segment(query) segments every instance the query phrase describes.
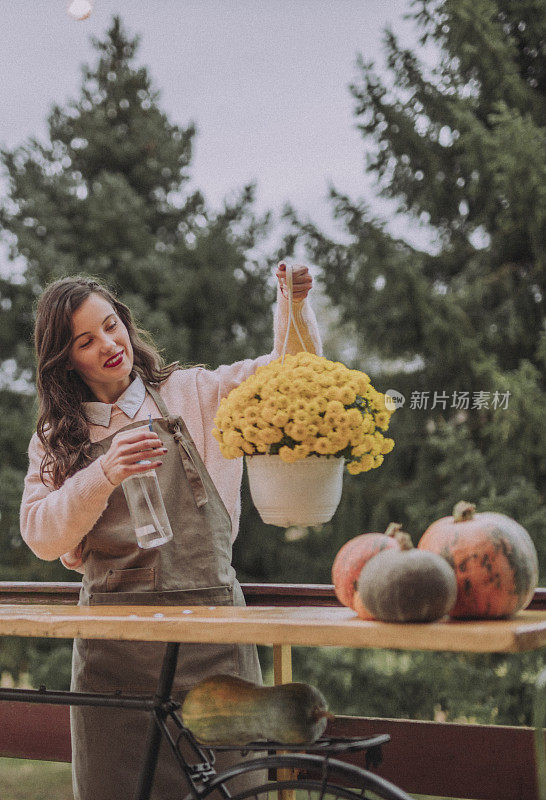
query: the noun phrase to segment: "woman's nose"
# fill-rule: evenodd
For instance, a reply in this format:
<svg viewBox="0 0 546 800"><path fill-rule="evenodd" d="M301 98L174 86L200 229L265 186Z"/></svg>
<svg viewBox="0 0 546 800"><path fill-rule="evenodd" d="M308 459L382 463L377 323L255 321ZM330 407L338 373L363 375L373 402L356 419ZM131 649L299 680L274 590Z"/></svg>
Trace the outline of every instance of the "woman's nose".
<svg viewBox="0 0 546 800"><path fill-rule="evenodd" d="M114 350L116 346L115 340L111 334L105 333L101 338L101 350L106 353L110 352Z"/></svg>

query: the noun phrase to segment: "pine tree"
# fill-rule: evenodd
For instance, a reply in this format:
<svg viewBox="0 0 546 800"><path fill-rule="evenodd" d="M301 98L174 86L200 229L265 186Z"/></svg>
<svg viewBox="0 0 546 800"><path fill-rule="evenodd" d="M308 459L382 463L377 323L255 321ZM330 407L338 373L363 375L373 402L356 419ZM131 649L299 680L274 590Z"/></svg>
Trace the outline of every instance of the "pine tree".
<svg viewBox="0 0 546 800"><path fill-rule="evenodd" d="M35 415L32 335L35 300L49 280L78 273L100 277L131 307L140 325L151 331L168 360L206 364L211 367L267 352L272 348L272 267L253 255L270 229L270 214L257 217L253 210L254 185L244 186L218 213L209 212L201 191L189 189L195 124L183 128L170 122L159 106L159 93L153 89L147 69L134 63L140 37L128 37L118 16L114 18L103 41L92 41L98 54L96 66L84 66L80 96L62 106L54 105L48 119L48 142L42 143L33 137L16 149L0 151L9 186L0 208L0 226L14 264L13 274L0 277L1 410L3 457L0 473L2 488L0 527L0 580L79 580L78 573L69 573L58 563L39 562L22 543L19 532L19 507L27 461L27 450Z"/></svg>
<svg viewBox="0 0 546 800"><path fill-rule="evenodd" d="M397 388L406 398L405 406L394 415L390 430L397 446L378 472L346 482L342 509L358 509L351 526L332 524L334 546L363 530L382 530L391 519L405 523L416 541L433 519L449 514L457 499L474 500L479 510L492 509L512 515L528 529L539 551L543 577L546 564L544 486L545 464L545 395L546 333L544 321L546 201L546 76L544 42L546 8L539 0L513 3L508 0L420 0L410 5L431 65L410 50L401 47L393 31L385 31L387 78L379 78L374 64L359 57L359 77L351 86L357 122L367 146L367 171L376 178L378 194L397 202L397 209L416 225L426 225L435 236L433 252L420 250L388 234L386 223L374 216L368 204L331 191L333 210L350 244L340 244L289 210L293 238L299 232L306 240L311 258L323 267L324 288L343 320L356 330L359 365L366 369L379 389Z"/></svg>
<svg viewBox="0 0 546 800"><path fill-rule="evenodd" d="M376 178L377 194L396 203L397 211L415 226L426 226L434 241L430 253L388 233L388 223L374 214L371 204L331 190L332 211L340 226L342 242L325 234L290 207L285 214L291 228L285 239L285 250L305 242L311 260L322 267L322 284L347 333L354 332L354 366L365 369L381 392L393 387L406 397L405 405L394 414L389 432L397 444L380 469L354 478L346 475L341 505L330 523L282 553L294 581L317 580L330 581L330 566L340 545L360 532L385 530L389 520L402 522L416 543L430 522L450 513L456 500L469 499L480 509L507 513L527 527L539 552L542 586L546 572L544 483L546 443L544 284L546 207L546 67L545 54L546 6L539 0L413 0L410 14L420 34L421 53L403 48L392 30L385 33L387 76L380 77L373 63L358 59L359 76L351 85L356 120L366 146L367 172ZM438 713L449 719L530 725L534 679L542 667L539 654L505 656L338 651L295 652L295 678L319 685L337 713L369 713L379 716L432 718ZM331 338L326 355L342 358Z"/></svg>

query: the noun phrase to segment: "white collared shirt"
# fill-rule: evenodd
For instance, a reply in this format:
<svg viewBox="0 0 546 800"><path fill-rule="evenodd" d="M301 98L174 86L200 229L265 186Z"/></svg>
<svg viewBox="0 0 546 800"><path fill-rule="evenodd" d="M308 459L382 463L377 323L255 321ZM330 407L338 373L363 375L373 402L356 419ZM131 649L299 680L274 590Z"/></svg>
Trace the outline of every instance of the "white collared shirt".
<svg viewBox="0 0 546 800"><path fill-rule="evenodd" d="M106 427L110 426L112 410L115 405L126 414L129 418L134 419L144 402L146 395L146 389L141 377L138 375L131 383L114 404L110 404L97 401L89 401L82 404L87 421L91 424Z"/></svg>

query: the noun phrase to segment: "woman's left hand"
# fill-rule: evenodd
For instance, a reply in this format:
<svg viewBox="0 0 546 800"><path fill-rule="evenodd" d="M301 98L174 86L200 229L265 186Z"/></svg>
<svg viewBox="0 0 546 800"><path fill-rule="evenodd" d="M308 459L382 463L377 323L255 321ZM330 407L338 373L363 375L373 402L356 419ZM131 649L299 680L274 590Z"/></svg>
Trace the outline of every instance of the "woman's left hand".
<svg viewBox="0 0 546 800"><path fill-rule="evenodd" d="M293 292L292 290L293 300L297 302L303 301L307 296L312 286L313 280L309 272L308 267L301 265L294 265L292 275ZM287 297L286 280L286 267L285 263L281 261L278 266L275 274L278 279L283 296Z"/></svg>
<svg viewBox="0 0 546 800"><path fill-rule="evenodd" d="M82 559L84 539L73 549L61 556L60 560L64 566L68 569L79 571L83 564L83 559Z"/></svg>

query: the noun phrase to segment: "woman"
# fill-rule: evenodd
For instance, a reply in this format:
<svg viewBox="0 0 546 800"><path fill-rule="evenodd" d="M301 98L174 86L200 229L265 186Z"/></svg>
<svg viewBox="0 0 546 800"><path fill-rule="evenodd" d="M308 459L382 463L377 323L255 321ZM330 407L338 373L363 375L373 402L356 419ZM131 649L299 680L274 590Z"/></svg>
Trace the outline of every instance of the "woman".
<svg viewBox="0 0 546 800"><path fill-rule="evenodd" d="M94 279L76 277L59 280L46 288L39 301L35 329L39 415L37 429L29 445L29 465L21 506L21 530L24 540L39 558L51 560L61 557L64 565L84 573L79 604L245 605L231 562L231 544L238 532L242 460L224 460L211 433L219 400L262 365L279 356L288 324L288 303L281 288L285 282L284 266L275 272L279 282L274 351L268 355L209 370L198 368L180 369L176 363L166 366L143 332L134 325L129 309ZM129 800L134 794L149 722L146 713L71 707L74 794L77 800ZM153 693L165 646L156 643L74 640L72 690L120 692ZM158 548L145 550L138 548L121 483L127 477L151 468L144 458L155 467L175 538ZM254 645L182 645L174 688L175 698L210 673L229 673L258 682L262 679ZM320 353L321 345L314 314L306 298L313 282L306 267L294 270L294 315L307 350ZM161 749L153 797L170 800L181 795L181 774L171 754ZM287 353L302 349L296 332L290 329ZM153 431L143 425L151 414Z"/></svg>

